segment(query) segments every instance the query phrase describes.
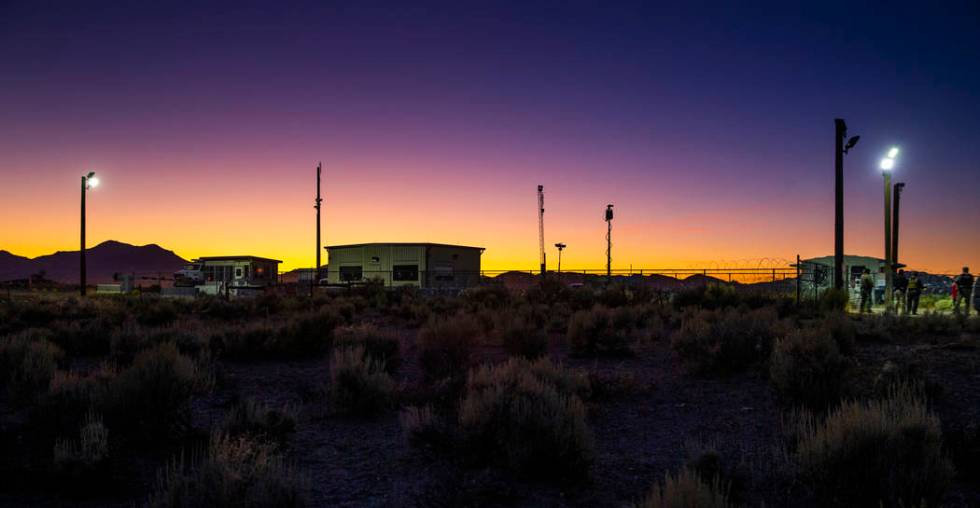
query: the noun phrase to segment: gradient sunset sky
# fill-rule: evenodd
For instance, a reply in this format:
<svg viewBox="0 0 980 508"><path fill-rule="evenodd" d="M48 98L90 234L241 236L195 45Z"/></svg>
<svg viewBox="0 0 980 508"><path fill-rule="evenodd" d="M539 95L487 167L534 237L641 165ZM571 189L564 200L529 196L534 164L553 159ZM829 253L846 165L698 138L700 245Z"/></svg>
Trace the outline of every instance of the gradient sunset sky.
<svg viewBox="0 0 980 508"><path fill-rule="evenodd" d="M712 4L684 2L250 2L50 2L34 0L0 2L0 249L28 256L78 248L79 176L94 169L103 183L89 197L89 246L108 239L137 244L157 243L185 257L247 253L283 259L285 270L314 264L314 171L318 159L324 162L323 242L426 241L484 246L484 268L533 268L537 262L536 185L546 186L546 243L566 242L562 268L598 268L604 265L604 205L615 203L614 267L653 268L737 264L749 259L824 256L833 251L833 118L842 116L862 141L846 159L846 251L882 257L882 179L877 162L892 144L902 148L894 176L904 183L900 262L938 273L980 266L980 6L977 2Z"/></svg>

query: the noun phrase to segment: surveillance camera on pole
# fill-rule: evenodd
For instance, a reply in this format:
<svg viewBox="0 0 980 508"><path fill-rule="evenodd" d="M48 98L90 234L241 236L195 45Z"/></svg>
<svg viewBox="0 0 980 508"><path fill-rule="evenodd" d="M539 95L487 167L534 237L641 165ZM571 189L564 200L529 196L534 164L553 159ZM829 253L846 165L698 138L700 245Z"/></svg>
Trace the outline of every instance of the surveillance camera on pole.
<svg viewBox="0 0 980 508"><path fill-rule="evenodd" d="M834 258L834 289L841 290L844 286L843 262L844 252L843 240L844 236L843 197L843 157L858 143L860 136L847 137L847 126L844 119L837 118L835 122L835 235Z"/></svg>

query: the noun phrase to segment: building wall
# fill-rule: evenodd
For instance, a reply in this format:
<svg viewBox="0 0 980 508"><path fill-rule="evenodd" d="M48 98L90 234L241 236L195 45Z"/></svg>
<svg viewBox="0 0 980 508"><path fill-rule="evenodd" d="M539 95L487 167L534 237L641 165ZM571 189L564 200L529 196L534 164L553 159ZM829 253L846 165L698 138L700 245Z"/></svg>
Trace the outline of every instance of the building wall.
<svg viewBox="0 0 980 508"><path fill-rule="evenodd" d="M451 287L466 287L477 285L480 279L480 251L476 249L420 245L380 245L328 248L327 282L331 284L343 284L348 282L347 276L355 276L359 267L361 276L351 281L363 282L370 280L377 280L388 286Z"/></svg>

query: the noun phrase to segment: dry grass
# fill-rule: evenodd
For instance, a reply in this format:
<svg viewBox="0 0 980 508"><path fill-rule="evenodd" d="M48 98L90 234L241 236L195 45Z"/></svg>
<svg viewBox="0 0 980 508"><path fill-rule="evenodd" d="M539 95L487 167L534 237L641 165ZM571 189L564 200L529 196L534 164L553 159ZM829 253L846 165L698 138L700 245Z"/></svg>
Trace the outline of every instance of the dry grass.
<svg viewBox="0 0 980 508"><path fill-rule="evenodd" d="M205 456L188 464L182 460L174 460L161 474L155 491L150 497L145 506L152 508L193 508L203 506L215 508L254 508L277 507L287 508L308 506L308 480L284 462L271 446L245 437L231 438L219 434L212 437Z"/></svg>
<svg viewBox="0 0 980 508"><path fill-rule="evenodd" d="M627 307L609 308L602 306L595 306L590 310L580 311L573 314L569 323L567 336L571 353L582 356L611 355L629 354L636 339L637 326L635 313L632 308Z"/></svg>
<svg viewBox="0 0 980 508"><path fill-rule="evenodd" d="M427 380L435 381L447 378L462 378L471 366L473 349L482 333L480 327L471 315L458 314L446 319L432 319L419 331L417 343L420 364Z"/></svg>
<svg viewBox="0 0 980 508"><path fill-rule="evenodd" d="M667 474L663 482L654 485L649 495L640 503L635 505L635 508L729 508L734 506L729 502L725 486L716 478L710 481L703 480L698 473L687 469L682 469L677 475Z"/></svg>
<svg viewBox="0 0 980 508"><path fill-rule="evenodd" d="M689 369L699 374L731 374L762 363L768 359L775 338L784 334L784 327L773 308L762 308L757 310L731 309L688 311L684 316L680 329L672 336L671 345Z"/></svg>
<svg viewBox="0 0 980 508"><path fill-rule="evenodd" d="M843 376L849 364L839 352L837 342L826 332L821 329L794 330L776 343L770 362L770 379L773 385L782 396L794 402L815 409L824 409L837 403L842 395Z"/></svg>
<svg viewBox="0 0 980 508"><path fill-rule="evenodd" d="M39 396L47 391L50 382L54 375L59 363L64 360L64 352L48 340L46 334L36 330L28 330L0 340L0 382L6 389L12 401L19 404L28 404L36 401Z"/></svg>
<svg viewBox="0 0 980 508"><path fill-rule="evenodd" d="M896 389L887 399L864 402L846 402L822 419L806 414L799 418L795 432L798 437L795 455L802 476L824 502L850 506L896 506L938 506L952 477L952 466L942 452L942 436L939 419L928 410L922 396L913 389Z"/></svg>
<svg viewBox="0 0 980 508"><path fill-rule="evenodd" d="M335 350L330 363L330 383L328 390L330 400L335 410L340 413L365 416L377 414L391 406L394 383L384 369L384 364L365 354L364 347L358 347Z"/></svg>
<svg viewBox="0 0 980 508"><path fill-rule="evenodd" d="M585 407L576 392L583 390L584 379L570 373L546 360L534 362L513 358L500 365L481 367L471 372L459 413L460 426L469 457L479 462L488 462L521 474L566 481L587 476L593 453L592 435L585 418Z"/></svg>
<svg viewBox="0 0 980 508"><path fill-rule="evenodd" d="M384 331L371 324L338 327L334 332L333 345L334 349L343 349L357 347L362 347L367 355L375 360L384 364L386 371L390 374L396 373L401 363L399 340L397 334L389 331Z"/></svg>

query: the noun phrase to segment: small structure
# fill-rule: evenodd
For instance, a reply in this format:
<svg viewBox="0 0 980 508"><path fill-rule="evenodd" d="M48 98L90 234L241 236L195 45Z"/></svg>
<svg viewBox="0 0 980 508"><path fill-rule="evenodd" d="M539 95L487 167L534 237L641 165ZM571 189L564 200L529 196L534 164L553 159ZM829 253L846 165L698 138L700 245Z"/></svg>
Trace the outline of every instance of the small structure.
<svg viewBox="0 0 980 508"><path fill-rule="evenodd" d="M846 288L851 292L852 299L859 298L860 286L860 279L865 269L869 270L875 281L875 300L880 301L884 292L885 284L885 259L867 256L845 255L843 270ZM806 291L821 291L833 287L834 256L824 256L816 258L801 260L800 266L801 276L801 290ZM899 267L905 265L895 265Z"/></svg>
<svg viewBox="0 0 980 508"><path fill-rule="evenodd" d="M459 289L479 285L481 275L481 258L484 248L467 246L430 243L364 243L356 244L327 246L328 260L326 279L328 284L338 285L377 281L389 287L402 286L414 286L422 288L448 288Z"/></svg>
<svg viewBox="0 0 980 508"><path fill-rule="evenodd" d="M224 256L200 257L174 274L175 287L173 296L183 296L190 293L246 295L273 285L277 284L279 260L254 256L244 255L242 256ZM180 292L176 288L186 288Z"/></svg>

